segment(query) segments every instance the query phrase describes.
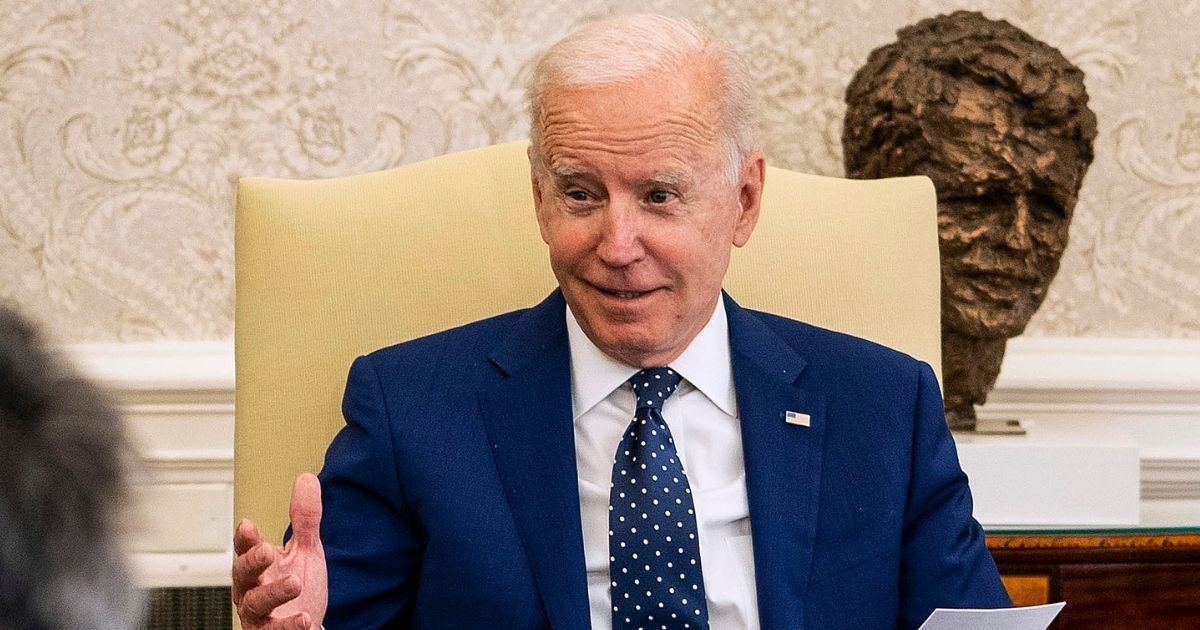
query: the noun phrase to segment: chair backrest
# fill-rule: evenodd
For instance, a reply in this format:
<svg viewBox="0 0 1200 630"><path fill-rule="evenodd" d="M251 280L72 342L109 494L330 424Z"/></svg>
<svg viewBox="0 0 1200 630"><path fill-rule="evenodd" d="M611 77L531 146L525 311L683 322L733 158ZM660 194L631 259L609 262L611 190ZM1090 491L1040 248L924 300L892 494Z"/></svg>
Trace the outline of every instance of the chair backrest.
<svg viewBox="0 0 1200 630"><path fill-rule="evenodd" d="M253 518L270 541L280 537L286 525L290 483L301 470L318 471L326 445L341 426L340 402L348 366L354 357L386 345L540 301L555 285L532 210L530 175L523 142L448 155L382 172L315 181L248 178L238 188L235 241L236 279L235 355L236 367L235 515ZM741 304L870 338L940 366L939 268L934 188L926 177L860 181L815 176L768 168L761 220L747 247L735 252L725 287Z"/></svg>

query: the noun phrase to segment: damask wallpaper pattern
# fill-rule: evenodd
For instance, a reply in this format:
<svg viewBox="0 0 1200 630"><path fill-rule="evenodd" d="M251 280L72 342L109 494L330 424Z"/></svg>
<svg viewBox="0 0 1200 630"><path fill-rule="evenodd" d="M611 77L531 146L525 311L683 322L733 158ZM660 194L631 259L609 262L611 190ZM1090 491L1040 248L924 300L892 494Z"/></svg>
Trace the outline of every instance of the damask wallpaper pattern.
<svg viewBox="0 0 1200 630"><path fill-rule="evenodd" d="M1058 47L1084 70L1101 129L1096 161L1084 185L1062 270L1027 335L1200 337L1200 0L1054 2L1015 0L881 2L877 0L677 0L553 2L508 0L425 2L406 0L129 0L31 2L0 0L0 296L43 320L66 342L228 338L232 332L232 185L240 175L319 177L367 171L525 136L522 87L532 60L545 46L587 19L618 12L649 10L693 17L741 48L760 81L762 139L770 162L792 169L841 175L840 134L844 86L871 49L892 40L896 29L924 17L965 7L1010 21Z"/></svg>

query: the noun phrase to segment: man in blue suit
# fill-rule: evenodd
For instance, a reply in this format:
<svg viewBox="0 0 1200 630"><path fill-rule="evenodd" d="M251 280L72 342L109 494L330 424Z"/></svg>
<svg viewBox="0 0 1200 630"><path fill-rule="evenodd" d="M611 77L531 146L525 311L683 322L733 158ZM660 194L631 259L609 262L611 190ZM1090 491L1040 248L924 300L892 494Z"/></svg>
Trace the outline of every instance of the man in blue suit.
<svg viewBox="0 0 1200 630"><path fill-rule="evenodd" d="M935 607L996 607L1010 605L971 509L969 490L944 421L937 383L928 365L868 342L741 307L720 290L732 247L746 244L757 221L766 165L753 144L749 78L737 55L689 23L657 16L625 16L592 24L558 43L539 61L530 85L531 161L535 209L559 288L539 305L371 353L352 365L343 408L347 424L330 446L320 478L299 478L292 500L293 537L283 548L267 544L248 521L238 524L233 597L245 628L558 628L916 628Z"/></svg>

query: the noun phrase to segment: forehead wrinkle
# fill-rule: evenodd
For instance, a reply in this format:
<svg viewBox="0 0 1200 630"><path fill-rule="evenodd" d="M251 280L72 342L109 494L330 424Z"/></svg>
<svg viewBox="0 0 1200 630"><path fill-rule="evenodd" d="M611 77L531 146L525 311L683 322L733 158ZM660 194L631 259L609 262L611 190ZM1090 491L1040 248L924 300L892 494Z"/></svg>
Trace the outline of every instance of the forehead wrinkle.
<svg viewBox="0 0 1200 630"><path fill-rule="evenodd" d="M679 135L641 134L618 138L602 133L577 134L569 133L543 136L543 155L551 172L565 176L578 176L590 173L597 165L589 163L588 154L596 156L603 155L619 159L638 158L640 165L651 171L651 175L639 178L643 181L657 181L669 184L680 184L692 180L686 174L691 170L707 168L709 162L720 159L712 145L683 138Z"/></svg>
<svg viewBox="0 0 1200 630"><path fill-rule="evenodd" d="M705 112L695 103L688 106L670 109L653 118L620 119L616 125L610 120L599 119L575 108L562 105L545 109L540 121L543 142L573 133L583 135L600 135L615 142L629 142L654 139L658 136L674 137L678 136L694 138L697 143L716 145L720 135L720 127L717 112Z"/></svg>
<svg viewBox="0 0 1200 630"><path fill-rule="evenodd" d="M561 179L597 177L599 165L592 163L591 158L598 154L615 157L619 159L628 157L632 154L642 158L632 171L626 170L624 178L639 185L653 184L671 186L684 186L694 183L694 176L687 173L696 167L695 162L683 156L693 153L688 147L680 146L678 151L673 151L671 146L658 146L648 151L635 152L598 141L594 142L576 142L568 146L551 147L546 153L547 168L552 175ZM663 151L667 152L659 158L654 155Z"/></svg>
<svg viewBox="0 0 1200 630"><path fill-rule="evenodd" d="M662 121L666 124L649 124L623 128L603 127L569 122L544 124L541 135L543 143L548 145L557 144L570 145L574 143L604 143L620 145L647 142L657 142L669 147L674 139L681 139L698 146L717 146L717 135L697 126L685 122Z"/></svg>
<svg viewBox="0 0 1200 630"><path fill-rule="evenodd" d="M552 172L566 176L595 175L592 170L600 165L589 163L590 157L609 156L622 160L636 158L635 170L625 172L632 182L642 185L653 184L679 187L694 184L695 175L687 175L697 169L707 169L711 164L724 161L719 124L710 116L704 116L702 103L694 102L651 112L649 116L612 115L597 102L585 102L581 107L554 98L540 118L540 148L546 165Z"/></svg>

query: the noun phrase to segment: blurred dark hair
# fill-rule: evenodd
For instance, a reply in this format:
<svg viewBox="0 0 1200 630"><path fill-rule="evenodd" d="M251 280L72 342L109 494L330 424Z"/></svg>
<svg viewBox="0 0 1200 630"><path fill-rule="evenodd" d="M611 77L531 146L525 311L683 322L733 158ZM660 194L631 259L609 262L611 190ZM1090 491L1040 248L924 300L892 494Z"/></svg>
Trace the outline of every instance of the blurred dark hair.
<svg viewBox="0 0 1200 630"><path fill-rule="evenodd" d="M3 630L126 629L137 627L142 601L129 578L126 560L119 545L117 520L125 499L124 472L128 460L121 420L108 396L44 345L31 324L0 304L0 626Z"/></svg>

